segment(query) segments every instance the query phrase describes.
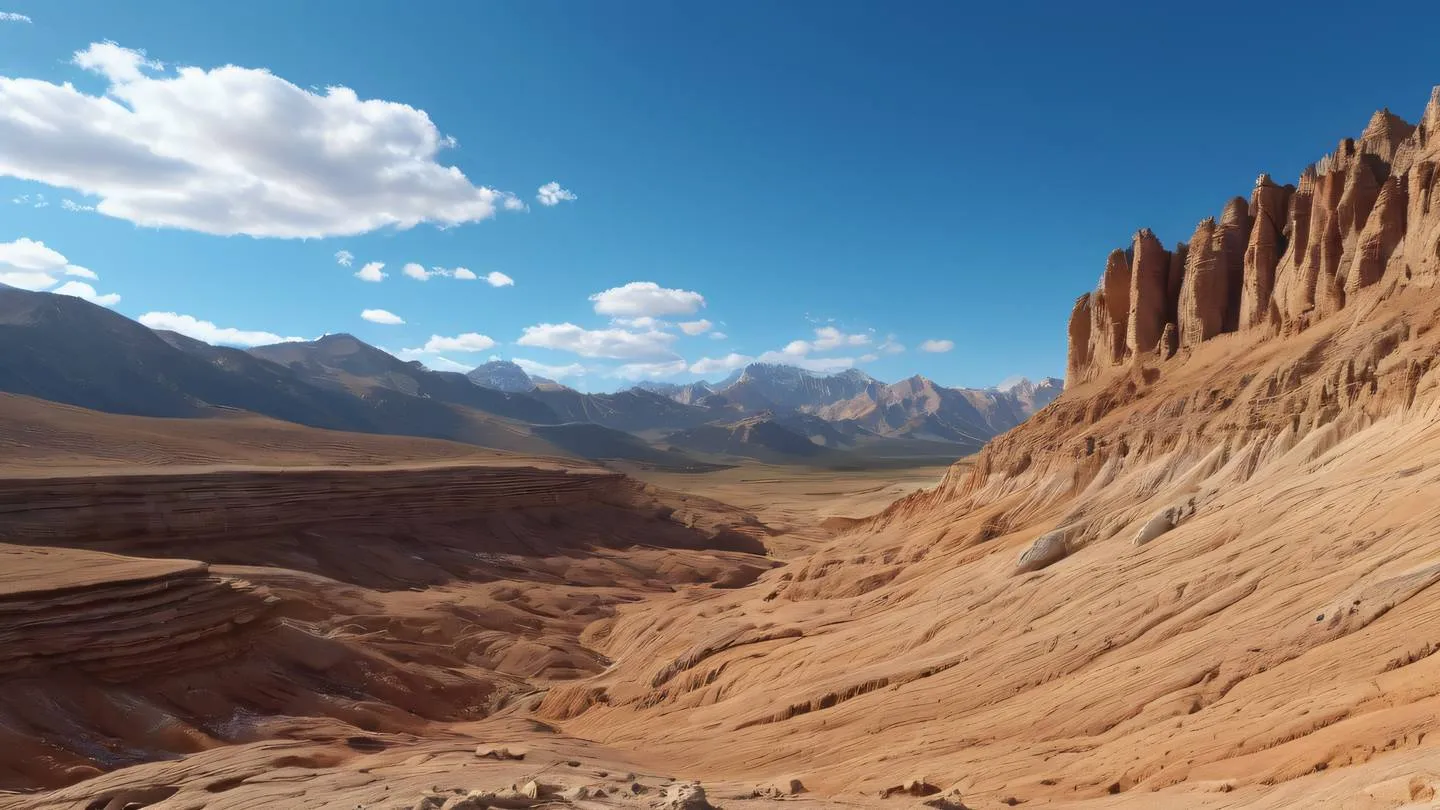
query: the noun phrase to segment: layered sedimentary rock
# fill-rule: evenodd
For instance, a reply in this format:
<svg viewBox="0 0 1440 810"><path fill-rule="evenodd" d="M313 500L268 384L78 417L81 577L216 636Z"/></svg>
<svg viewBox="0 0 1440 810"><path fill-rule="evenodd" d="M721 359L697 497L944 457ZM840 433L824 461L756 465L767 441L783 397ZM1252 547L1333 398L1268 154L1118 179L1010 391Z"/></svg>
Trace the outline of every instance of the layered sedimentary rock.
<svg viewBox="0 0 1440 810"><path fill-rule="evenodd" d="M1276 185L1268 174L1261 174L1251 196L1250 213L1253 222L1243 262L1239 323L1239 329L1253 328L1268 322L1270 297L1274 288L1275 272L1284 249L1287 205L1293 188Z"/></svg>
<svg viewBox="0 0 1440 810"><path fill-rule="evenodd" d="M1152 231L1147 228L1136 233L1132 246L1133 264L1129 299L1131 304L1128 322L1127 347L1131 355L1155 350L1166 322L1168 311L1166 295L1170 265L1170 255Z"/></svg>
<svg viewBox="0 0 1440 810"><path fill-rule="evenodd" d="M1098 289L1075 306L1071 318L1067 384L1086 381L1108 368L1166 358L1227 333L1264 327L1278 333L1302 330L1350 305L1352 298L1377 285L1434 284L1440 276L1440 217L1434 201L1440 178L1440 92L1437 87L1418 125L1411 125L1388 110L1377 111L1359 138L1342 140L1336 149L1305 170L1294 186L1281 185L1262 173L1248 200L1236 196L1227 203L1219 219L1203 219L1190 240L1168 251L1149 229L1138 232L1130 251L1111 252Z"/></svg>

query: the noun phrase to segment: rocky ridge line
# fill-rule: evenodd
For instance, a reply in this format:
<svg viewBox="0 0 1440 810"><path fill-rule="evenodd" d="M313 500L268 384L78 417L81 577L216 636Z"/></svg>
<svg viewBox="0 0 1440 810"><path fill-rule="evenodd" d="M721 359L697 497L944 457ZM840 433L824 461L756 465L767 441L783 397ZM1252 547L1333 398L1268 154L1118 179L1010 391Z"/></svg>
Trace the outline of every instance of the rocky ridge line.
<svg viewBox="0 0 1440 810"><path fill-rule="evenodd" d="M1112 251L1096 290L1078 298L1068 328L1067 387L1093 379L1108 369L1164 360L1223 334L1262 329L1274 334L1298 332L1341 310L1360 291L1384 281L1429 286L1440 280L1440 225L1429 215L1440 178L1440 90L1437 86L1418 125L1412 125L1385 109L1375 113L1359 139L1345 138L1333 152L1305 170L1295 185L1281 186L1261 173L1248 199L1231 198L1220 217L1201 220L1190 240L1167 250L1149 228L1137 231L1129 248Z"/></svg>

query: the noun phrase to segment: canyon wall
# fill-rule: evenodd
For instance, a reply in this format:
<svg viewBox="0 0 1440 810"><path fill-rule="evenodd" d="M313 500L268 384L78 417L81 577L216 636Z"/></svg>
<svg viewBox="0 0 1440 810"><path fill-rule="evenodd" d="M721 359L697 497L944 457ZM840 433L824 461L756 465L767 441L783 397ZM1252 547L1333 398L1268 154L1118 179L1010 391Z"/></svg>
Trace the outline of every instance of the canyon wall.
<svg viewBox="0 0 1440 810"><path fill-rule="evenodd" d="M1440 88L1436 88L1418 126L1412 125L1387 110L1376 112L1358 140L1347 138L1333 152L1305 170L1296 184L1280 186L1268 175L1260 175L1248 199L1235 197L1226 204L1219 219L1202 219L1189 240L1168 251L1149 228L1136 233L1130 247L1111 252L1097 289L1077 299L1068 328L1067 387L1093 379L1106 370L1167 359L1223 334L1255 330L1261 335L1299 332L1345 308L1352 296L1381 282L1430 286L1440 280L1440 218L1431 208L1440 179Z"/></svg>

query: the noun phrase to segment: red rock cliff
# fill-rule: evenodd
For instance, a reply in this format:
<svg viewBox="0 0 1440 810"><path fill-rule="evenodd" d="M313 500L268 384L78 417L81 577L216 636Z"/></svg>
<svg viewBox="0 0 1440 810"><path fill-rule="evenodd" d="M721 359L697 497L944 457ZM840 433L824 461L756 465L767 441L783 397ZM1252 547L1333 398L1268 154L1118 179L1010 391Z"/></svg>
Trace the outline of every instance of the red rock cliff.
<svg viewBox="0 0 1440 810"><path fill-rule="evenodd" d="M1412 125L1387 110L1376 112L1358 140L1346 138L1334 151L1306 169L1294 186L1281 186L1262 173L1248 199L1232 198L1219 219L1203 219L1189 241L1169 252L1148 228L1137 233L1129 252L1118 249L1110 254L1098 289L1078 300L1071 316L1066 382L1070 384L1091 379L1109 368L1165 359L1229 332L1256 330L1297 332L1344 309L1353 297L1376 284L1433 286L1440 278L1440 213L1432 203L1440 180L1440 95L1437 87L1418 125Z"/></svg>

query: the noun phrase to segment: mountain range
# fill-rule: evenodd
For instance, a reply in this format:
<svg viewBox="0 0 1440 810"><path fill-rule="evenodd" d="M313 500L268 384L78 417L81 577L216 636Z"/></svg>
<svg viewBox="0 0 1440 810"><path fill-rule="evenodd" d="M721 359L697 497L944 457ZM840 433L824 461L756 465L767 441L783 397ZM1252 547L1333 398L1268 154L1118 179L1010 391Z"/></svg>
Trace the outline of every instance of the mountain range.
<svg viewBox="0 0 1440 810"><path fill-rule="evenodd" d="M0 287L0 390L117 414L169 417L200 417L237 409L317 428L447 439L514 452L619 459L684 468L735 456L780 461L844 463L857 454L933 458L965 456L1047 404L1063 387L1054 378L1000 389L952 389L918 376L889 385L855 369L825 376L786 365L751 364L718 383L647 383L614 393L587 393L531 376L513 362L493 360L465 374L430 370L418 362L403 361L348 334L242 349L214 346L173 332L153 330L108 309L68 296Z"/></svg>

